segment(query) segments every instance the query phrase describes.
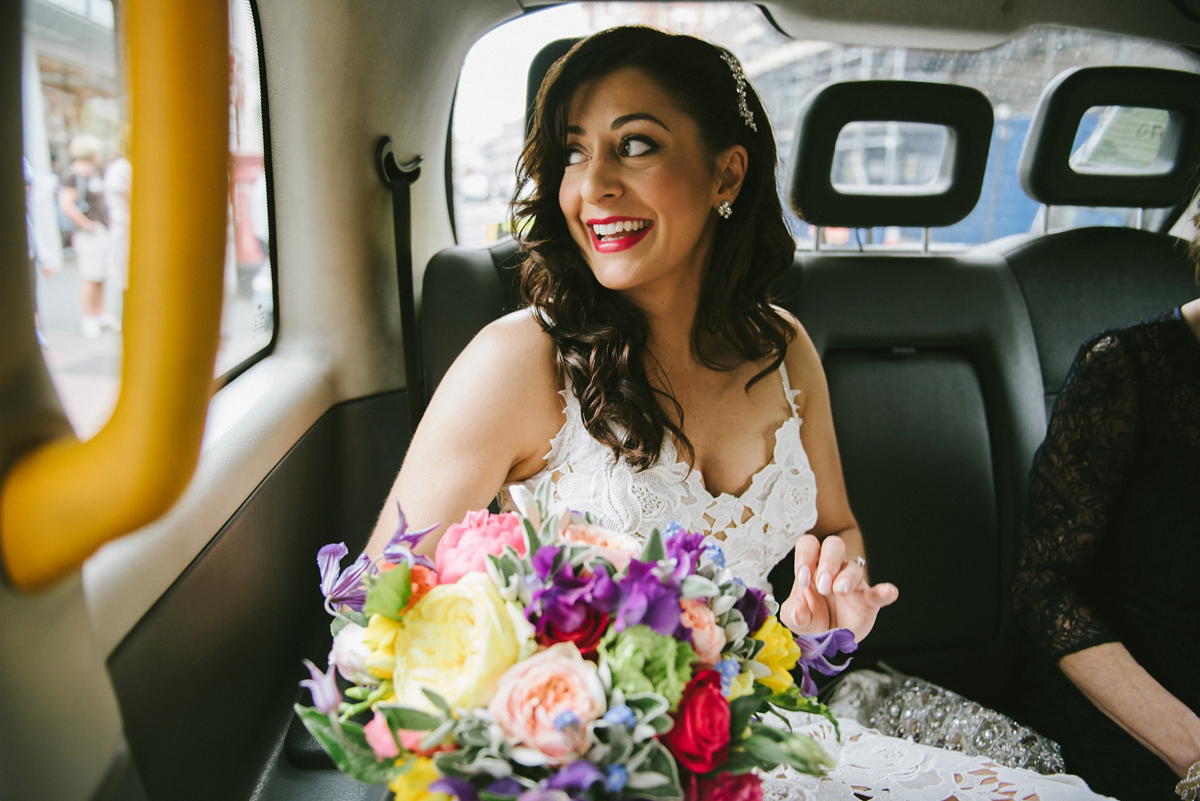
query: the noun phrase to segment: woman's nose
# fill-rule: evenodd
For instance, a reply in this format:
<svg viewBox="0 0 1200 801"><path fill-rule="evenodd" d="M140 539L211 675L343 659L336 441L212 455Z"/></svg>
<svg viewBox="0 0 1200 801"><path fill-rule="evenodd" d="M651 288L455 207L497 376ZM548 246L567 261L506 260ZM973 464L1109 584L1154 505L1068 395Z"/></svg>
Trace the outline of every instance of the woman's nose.
<svg viewBox="0 0 1200 801"><path fill-rule="evenodd" d="M589 160L581 189L585 202L596 203L611 200L620 196L622 189L617 170L617 166L610 157L599 155Z"/></svg>

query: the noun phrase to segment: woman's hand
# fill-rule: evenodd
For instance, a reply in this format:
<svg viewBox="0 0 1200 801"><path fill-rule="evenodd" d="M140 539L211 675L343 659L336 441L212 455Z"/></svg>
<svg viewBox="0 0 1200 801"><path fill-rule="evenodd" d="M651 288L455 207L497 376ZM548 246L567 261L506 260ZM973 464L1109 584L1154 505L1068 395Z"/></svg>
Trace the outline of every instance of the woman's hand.
<svg viewBox="0 0 1200 801"><path fill-rule="evenodd" d="M870 586L865 575L865 562L853 558L847 559L846 543L838 535L830 535L821 540L810 534L800 538L795 548L794 561L796 577L790 596L783 603L780 612L781 621L797 634L819 633L837 628L849 629L860 643L873 628L878 611L898 599L898 588L889 582Z"/></svg>

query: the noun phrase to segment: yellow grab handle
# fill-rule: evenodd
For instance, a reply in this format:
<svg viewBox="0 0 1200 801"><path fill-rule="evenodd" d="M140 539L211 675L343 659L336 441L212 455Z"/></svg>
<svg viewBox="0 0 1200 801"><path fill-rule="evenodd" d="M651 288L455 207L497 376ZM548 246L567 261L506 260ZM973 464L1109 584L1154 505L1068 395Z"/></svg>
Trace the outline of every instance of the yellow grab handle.
<svg viewBox="0 0 1200 801"><path fill-rule="evenodd" d="M133 180L129 287L126 296L120 395L110 421L93 439L82 443L70 438L47 443L20 457L0 487L0 555L11 583L21 589L36 589L77 569L100 545L147 524L165 512L184 490L196 467L211 390L220 323L227 203L229 44L228 0L123 0L130 83Z"/></svg>

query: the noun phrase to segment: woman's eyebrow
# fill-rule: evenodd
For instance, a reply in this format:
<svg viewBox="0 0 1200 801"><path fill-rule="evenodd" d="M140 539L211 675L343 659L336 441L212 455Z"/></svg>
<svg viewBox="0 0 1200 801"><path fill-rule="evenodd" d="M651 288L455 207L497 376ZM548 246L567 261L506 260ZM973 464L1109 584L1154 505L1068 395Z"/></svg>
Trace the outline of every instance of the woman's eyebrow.
<svg viewBox="0 0 1200 801"><path fill-rule="evenodd" d="M631 122L644 120L655 124L670 133L669 127L659 119L653 115L648 113L632 113L618 117L614 120L611 126L611 130L616 130Z"/></svg>
<svg viewBox="0 0 1200 801"><path fill-rule="evenodd" d="M639 112L623 115L615 119L611 125L611 130L616 130L634 121L647 121L657 125L670 133L669 127L659 119L652 114ZM567 126L566 133L574 135L584 135L586 132L582 126L572 124Z"/></svg>

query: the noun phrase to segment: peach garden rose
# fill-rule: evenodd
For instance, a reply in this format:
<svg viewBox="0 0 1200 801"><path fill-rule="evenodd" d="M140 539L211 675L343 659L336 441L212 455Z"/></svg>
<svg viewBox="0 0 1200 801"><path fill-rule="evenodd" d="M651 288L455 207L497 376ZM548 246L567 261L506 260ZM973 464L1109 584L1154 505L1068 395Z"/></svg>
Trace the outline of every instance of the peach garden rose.
<svg viewBox="0 0 1200 801"><path fill-rule="evenodd" d="M727 642L724 630L717 622L715 615L706 602L696 599L680 601L682 625L691 631L692 644L700 661L710 666L715 665L721 658L721 653Z"/></svg>
<svg viewBox="0 0 1200 801"><path fill-rule="evenodd" d="M573 643L558 643L509 669L501 678L489 709L505 734L524 747L524 753L514 752L514 757L529 764L563 765L587 751L589 746L587 724L603 715L607 708L604 689L594 664L584 659Z"/></svg>

